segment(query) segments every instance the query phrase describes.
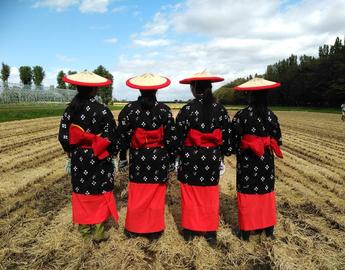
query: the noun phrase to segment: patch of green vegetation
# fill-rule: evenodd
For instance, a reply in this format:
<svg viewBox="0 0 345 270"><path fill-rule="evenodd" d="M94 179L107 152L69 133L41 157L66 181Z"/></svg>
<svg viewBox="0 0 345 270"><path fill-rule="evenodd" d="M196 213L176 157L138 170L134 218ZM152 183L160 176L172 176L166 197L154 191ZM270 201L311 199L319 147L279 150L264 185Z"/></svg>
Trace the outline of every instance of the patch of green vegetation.
<svg viewBox="0 0 345 270"><path fill-rule="evenodd" d="M68 103L28 103L26 104L8 104L0 105L0 122L29 119L54 116L61 116L66 108ZM124 107L120 105L112 105L108 107L112 110L119 110Z"/></svg>
<svg viewBox="0 0 345 270"><path fill-rule="evenodd" d="M114 111L115 110L119 110L124 109L122 108L126 105L109 105L108 108L109 106L110 110Z"/></svg>
<svg viewBox="0 0 345 270"><path fill-rule="evenodd" d="M306 107L296 107L276 106L269 106L269 108L273 111L291 111L310 112L329 113L331 113L340 114L341 112L340 108L326 108ZM232 106L230 105L226 105L226 108L229 110L239 110L247 106L248 105L236 105Z"/></svg>

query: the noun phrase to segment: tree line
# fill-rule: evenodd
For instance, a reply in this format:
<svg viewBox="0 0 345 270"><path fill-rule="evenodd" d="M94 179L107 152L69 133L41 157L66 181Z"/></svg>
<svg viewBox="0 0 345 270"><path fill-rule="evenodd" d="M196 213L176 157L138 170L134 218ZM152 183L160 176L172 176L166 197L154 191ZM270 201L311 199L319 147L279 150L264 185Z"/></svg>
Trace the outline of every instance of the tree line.
<svg viewBox="0 0 345 270"><path fill-rule="evenodd" d="M45 77L45 73L44 69L40 66L37 65L33 67L27 66L23 66L19 67L19 75L21 83L25 86L27 85L31 86L33 82L35 86L38 87L42 86L42 82ZM100 87L97 94L101 97L103 102L107 105L112 99L113 84L106 87ZM61 79L66 75L63 70L58 72L57 79L57 88L64 89L76 89L76 85L67 84ZM7 85L11 70L9 64L2 63L1 72L1 79L4 85ZM103 66L99 65L93 72L97 74L113 81L113 77L111 73ZM78 72L69 70L67 73L69 75L77 73Z"/></svg>
<svg viewBox="0 0 345 270"><path fill-rule="evenodd" d="M36 87L42 86L42 82L45 76L45 73L42 67L38 65L32 67L28 66L21 66L19 69L19 76L21 81L23 85L32 85L33 82ZM1 79L5 85L7 83L10 76L10 66L4 63L2 63L1 74Z"/></svg>
<svg viewBox="0 0 345 270"><path fill-rule="evenodd" d="M303 55L299 57L292 55L271 65L268 65L264 74L260 75L255 74L254 76L262 77L268 80L279 82L282 84L280 88L269 91L269 101L270 105L289 106L335 107L338 107L341 103L345 102L345 39L342 41L338 36L333 45L324 45L319 47L319 52L317 57ZM235 86L245 82L252 78L253 76L249 76L245 78L238 78L215 91L215 95L219 101L225 104L245 104L247 99L245 92L237 92L233 90Z"/></svg>

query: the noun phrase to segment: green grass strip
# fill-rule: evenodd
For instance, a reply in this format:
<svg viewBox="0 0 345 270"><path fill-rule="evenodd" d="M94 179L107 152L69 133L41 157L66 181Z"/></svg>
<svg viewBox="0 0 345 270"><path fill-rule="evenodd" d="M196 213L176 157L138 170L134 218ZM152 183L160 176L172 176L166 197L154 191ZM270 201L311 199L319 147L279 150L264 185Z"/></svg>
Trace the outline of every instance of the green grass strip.
<svg viewBox="0 0 345 270"><path fill-rule="evenodd" d="M57 116L61 116L65 110L68 104L60 103L37 103L35 104L12 104L0 105L0 122L4 122L17 120L32 119L46 117ZM121 105L112 105L108 107L112 110L119 110L124 107Z"/></svg>

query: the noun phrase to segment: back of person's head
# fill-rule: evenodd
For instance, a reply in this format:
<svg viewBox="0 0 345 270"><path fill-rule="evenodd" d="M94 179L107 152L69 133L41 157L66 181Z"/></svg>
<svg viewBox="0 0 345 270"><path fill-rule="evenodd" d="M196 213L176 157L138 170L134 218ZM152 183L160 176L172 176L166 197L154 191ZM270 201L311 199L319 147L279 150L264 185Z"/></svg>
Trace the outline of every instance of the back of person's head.
<svg viewBox="0 0 345 270"><path fill-rule="evenodd" d="M141 95L139 98L139 102L142 109L145 110L152 111L152 110L154 107L156 100L157 102L156 95L157 91L155 90L140 90Z"/></svg>
<svg viewBox="0 0 345 270"><path fill-rule="evenodd" d="M212 85L211 81L205 80L201 80L197 81L193 81L191 84L191 89L194 96L196 97L201 96L203 101L202 106L202 110L201 115L203 122L209 124L211 120L212 116L212 111L211 107L212 105L215 101L215 99L212 92Z"/></svg>
<svg viewBox="0 0 345 270"><path fill-rule="evenodd" d="M97 89L96 87L77 86L77 92L78 92L72 100L69 105L69 109L70 109L72 115L76 114L81 113L84 105L86 101L87 100L92 97L96 95Z"/></svg>
<svg viewBox="0 0 345 270"><path fill-rule="evenodd" d="M267 109L268 103L268 91L266 90L262 90L258 91L251 91L249 97L249 104L254 107L257 108L262 107L266 107Z"/></svg>
<svg viewBox="0 0 345 270"><path fill-rule="evenodd" d="M212 93L212 85L211 81L205 80L201 80L197 81L193 81L191 84L191 88L194 96L202 96L203 98L204 103L208 105L211 105L214 101L215 100Z"/></svg>
<svg viewBox="0 0 345 270"><path fill-rule="evenodd" d="M258 91L251 91L249 95L249 105L253 107L253 111L256 116L261 118L262 122L266 129L268 129L268 124L267 120L268 116L268 91L266 90L262 90Z"/></svg>

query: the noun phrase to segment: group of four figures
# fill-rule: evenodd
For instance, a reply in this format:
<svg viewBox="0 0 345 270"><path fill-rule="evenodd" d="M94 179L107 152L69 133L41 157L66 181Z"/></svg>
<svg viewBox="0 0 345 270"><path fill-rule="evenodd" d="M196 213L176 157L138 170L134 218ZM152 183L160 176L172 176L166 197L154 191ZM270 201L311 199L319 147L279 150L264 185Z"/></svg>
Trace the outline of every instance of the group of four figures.
<svg viewBox="0 0 345 270"><path fill-rule="evenodd" d="M261 78L255 78L235 88L239 91L248 91L250 95L249 106L239 111L231 121L225 107L216 101L212 93L212 83L222 81L221 77L212 76L206 72L201 72L181 81L182 84L189 84L194 98L181 109L175 120L170 109L166 104L157 101L156 91L171 85L168 78L152 74L146 74L128 79L126 85L141 91L138 100L127 104L118 115L118 127L111 112L105 105L98 102L95 97L98 87L109 85L111 81L92 73L84 71L76 74L65 76L63 80L77 86L78 92L67 108L61 120L59 135L60 143L71 160L73 222L79 225L79 229L83 236L100 242L108 237L104 230L104 223L110 216L118 222L118 216L114 194L114 166L113 159L120 150L120 165L127 163L126 151L129 150L129 178L127 211L125 225L125 233L127 237L145 236L151 239L158 239L165 228L164 209L169 169L178 159L177 178L180 183L182 220L182 234L185 240L190 241L197 235L203 235L210 244L216 243L219 220L219 193L220 165L225 155L237 154L237 198L239 230L239 237L248 241L251 230L260 233L264 230L267 236L273 237L273 230L276 220L274 154L283 157L279 147L281 143L281 134L278 120L274 113L267 108L267 89L279 87L279 83L270 82Z"/></svg>

